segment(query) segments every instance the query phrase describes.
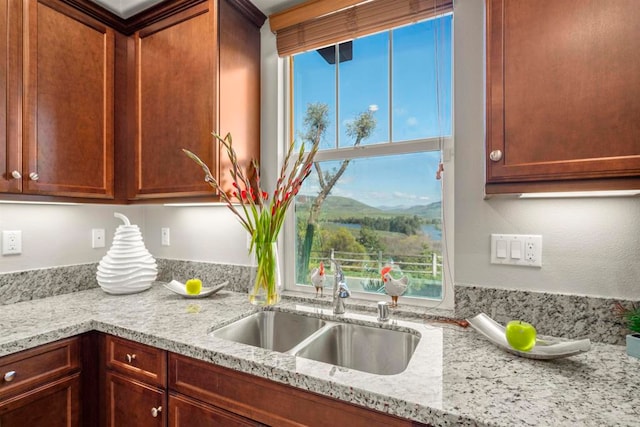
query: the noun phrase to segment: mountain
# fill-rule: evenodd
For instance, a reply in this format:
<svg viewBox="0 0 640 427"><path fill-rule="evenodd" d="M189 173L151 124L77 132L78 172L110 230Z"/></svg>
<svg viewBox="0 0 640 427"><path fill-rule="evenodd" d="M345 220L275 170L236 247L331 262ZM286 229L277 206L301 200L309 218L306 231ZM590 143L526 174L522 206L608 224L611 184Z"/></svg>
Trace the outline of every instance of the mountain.
<svg viewBox="0 0 640 427"><path fill-rule="evenodd" d="M354 199L338 196L329 196L324 202L322 206L323 213L322 217L326 219L331 219L358 216L385 216L383 217L393 216L388 213L360 202ZM296 211L300 212L307 213L315 197L306 196L300 197L299 195L296 199Z"/></svg>
<svg viewBox="0 0 640 427"><path fill-rule="evenodd" d="M439 200L438 202L434 202L427 205L418 205L407 208L393 210L397 213L412 215L416 215L420 217L431 219L432 218L439 218L441 215L441 203Z"/></svg>
<svg viewBox="0 0 640 427"><path fill-rule="evenodd" d="M401 215L415 215L427 219L439 218L441 214L441 202L434 202L427 205L418 205L406 208L401 206L393 207L386 206L379 208L373 207L351 198L336 196L329 196L323 204L322 209L324 213L323 217L328 220L337 218L356 217L391 217ZM296 211L303 213L308 212L314 197L309 196L299 197L296 200Z"/></svg>

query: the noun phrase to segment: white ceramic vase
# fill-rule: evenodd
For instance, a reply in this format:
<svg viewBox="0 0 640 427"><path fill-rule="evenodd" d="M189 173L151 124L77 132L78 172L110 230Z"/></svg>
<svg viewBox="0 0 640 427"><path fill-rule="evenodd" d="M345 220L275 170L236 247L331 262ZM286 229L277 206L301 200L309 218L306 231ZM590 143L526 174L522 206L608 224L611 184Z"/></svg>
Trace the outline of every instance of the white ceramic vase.
<svg viewBox="0 0 640 427"><path fill-rule="evenodd" d="M123 220L124 224L117 227L111 248L99 263L96 276L98 283L103 290L110 294L130 294L140 292L148 289L157 277L157 265L154 258L145 247L139 227L135 225L131 225L129 220L125 215L114 212L114 216Z"/></svg>

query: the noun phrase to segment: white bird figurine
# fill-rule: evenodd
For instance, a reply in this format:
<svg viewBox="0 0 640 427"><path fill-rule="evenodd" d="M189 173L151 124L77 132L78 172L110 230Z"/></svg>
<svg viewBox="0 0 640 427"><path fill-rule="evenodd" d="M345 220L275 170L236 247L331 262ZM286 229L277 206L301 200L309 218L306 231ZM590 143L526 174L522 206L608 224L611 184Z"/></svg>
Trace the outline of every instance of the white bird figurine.
<svg viewBox="0 0 640 427"><path fill-rule="evenodd" d="M311 271L310 278L311 282L316 290L316 298L318 295L318 291L320 294L320 296L323 296L323 290L325 278L325 273L323 261L319 263L319 268L315 268Z"/></svg>
<svg viewBox="0 0 640 427"><path fill-rule="evenodd" d="M408 287L408 278L406 275L398 279L393 279L390 274L391 267L387 266L382 269L381 272L382 279L384 283L385 292L392 298L392 302L391 307L397 307L398 303L398 297L404 294Z"/></svg>

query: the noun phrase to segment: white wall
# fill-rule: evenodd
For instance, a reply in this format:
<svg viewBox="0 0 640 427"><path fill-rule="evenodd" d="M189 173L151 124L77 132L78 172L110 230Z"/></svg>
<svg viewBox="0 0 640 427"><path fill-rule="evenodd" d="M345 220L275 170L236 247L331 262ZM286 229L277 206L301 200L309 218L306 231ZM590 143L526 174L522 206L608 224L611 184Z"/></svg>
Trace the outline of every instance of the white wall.
<svg viewBox="0 0 640 427"><path fill-rule="evenodd" d="M455 263L456 282L485 286L640 299L640 198L627 198L556 199L538 200L498 199L483 200L484 164L484 66L483 58L484 18L484 2L479 0L460 0L455 3L455 159L456 164L455 191L456 220ZM539 234L543 235L543 265L541 269L490 265L490 233Z"/></svg>
<svg viewBox="0 0 640 427"><path fill-rule="evenodd" d="M247 246L247 233L236 219L225 206L177 207L161 206L145 206L145 230L147 247L154 256L161 258L249 265ZM170 227L170 246L161 246L161 227Z"/></svg>
<svg viewBox="0 0 640 427"><path fill-rule="evenodd" d="M640 295L640 198L618 198L543 200L483 199L484 165L484 125L483 0L457 0L455 14L455 163L455 282L484 286L639 299ZM157 257L241 264L248 264L245 232L225 207L105 206L61 206L5 205L0 206L0 230L23 229L24 255L0 257L0 272L98 261L107 250L90 249L90 228L101 227L107 228L107 247L119 222L112 215L114 211L123 212L142 228L147 247ZM263 52L262 141L263 165L275 164L278 138L283 135L282 96L277 84L283 69L275 54L275 41L266 24L262 31ZM489 260L489 237L491 233L541 234L543 238L543 265L541 269L490 265ZM171 247L160 246L160 227L171 227Z"/></svg>
<svg viewBox="0 0 640 427"><path fill-rule="evenodd" d="M103 257L111 243L116 227L123 222L113 216L114 211L127 215L131 222L144 228L143 208L138 206L64 205L4 204L0 203L0 230L22 230L23 253L19 255L0 256L0 273L67 265L96 262ZM106 232L106 248L91 249L91 228L104 228Z"/></svg>

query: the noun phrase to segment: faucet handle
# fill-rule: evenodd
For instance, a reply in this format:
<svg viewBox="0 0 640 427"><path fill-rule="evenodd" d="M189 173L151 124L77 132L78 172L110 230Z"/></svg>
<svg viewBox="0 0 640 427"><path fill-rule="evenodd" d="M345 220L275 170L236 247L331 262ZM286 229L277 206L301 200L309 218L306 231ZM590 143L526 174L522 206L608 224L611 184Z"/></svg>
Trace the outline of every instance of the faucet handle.
<svg viewBox="0 0 640 427"><path fill-rule="evenodd" d="M338 297L341 298L348 298L352 295L348 287L344 281L340 281L338 285Z"/></svg>

